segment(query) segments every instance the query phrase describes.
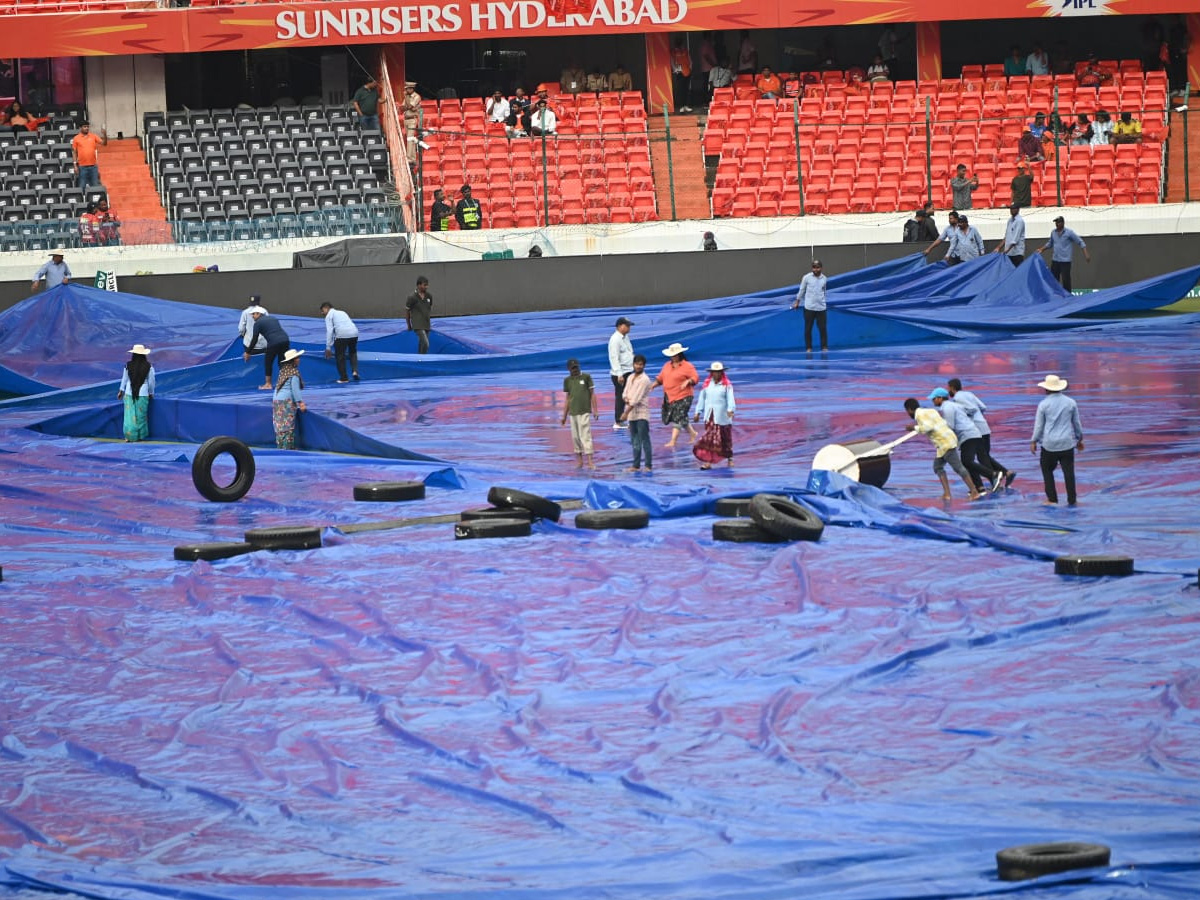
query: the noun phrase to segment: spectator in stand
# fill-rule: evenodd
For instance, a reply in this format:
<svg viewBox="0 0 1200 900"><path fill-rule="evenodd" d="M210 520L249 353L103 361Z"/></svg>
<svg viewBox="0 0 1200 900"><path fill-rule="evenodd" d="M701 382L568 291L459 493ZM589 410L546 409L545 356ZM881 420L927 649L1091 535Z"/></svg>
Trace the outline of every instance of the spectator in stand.
<svg viewBox="0 0 1200 900"><path fill-rule="evenodd" d="M352 99L353 110L358 114L360 127L364 130L371 130L378 131L380 127L378 112L379 104L386 102L379 97L377 80L370 78L364 85L355 92Z"/></svg>
<svg viewBox="0 0 1200 900"><path fill-rule="evenodd" d="M455 216L461 230L479 230L482 226L482 212L480 202L472 197L472 190L470 184L464 184L459 192L461 196L455 208Z"/></svg>
<svg viewBox="0 0 1200 900"><path fill-rule="evenodd" d="M511 105L500 89L496 89L491 96L485 102L485 114L491 123L502 123L506 125L511 115Z"/></svg>
<svg viewBox="0 0 1200 900"><path fill-rule="evenodd" d="M866 79L871 82L891 81L891 76L890 69L885 63L881 54L875 54L872 64L868 68L866 72Z"/></svg>
<svg viewBox="0 0 1200 900"><path fill-rule="evenodd" d="M36 132L48 119L35 116L23 107L19 100L14 99L4 111L4 123L16 133L23 131L32 131Z"/></svg>
<svg viewBox="0 0 1200 900"><path fill-rule="evenodd" d="M734 76L730 68L729 61L726 57L721 57L709 73L708 80L708 86L710 99L716 88L728 87L733 84Z"/></svg>
<svg viewBox="0 0 1200 900"><path fill-rule="evenodd" d="M703 34L699 51L700 65L699 69L701 89L707 89L709 84L711 70L718 64L719 56L716 46L716 37L714 32L708 31Z"/></svg>
<svg viewBox="0 0 1200 900"><path fill-rule="evenodd" d="M1017 161L1017 173L1011 181L1011 205L1020 208L1027 208L1032 206L1032 185L1034 180L1029 171L1029 165L1023 161Z"/></svg>
<svg viewBox="0 0 1200 900"><path fill-rule="evenodd" d="M749 30L741 30L740 35L739 48L737 62L737 75L745 74L754 75L758 70L758 50L751 39Z"/></svg>
<svg viewBox="0 0 1200 900"><path fill-rule="evenodd" d="M1075 64L1072 56L1065 41L1059 41L1056 45L1056 51L1052 59L1052 73L1056 75L1073 75L1075 71Z"/></svg>
<svg viewBox="0 0 1200 900"><path fill-rule="evenodd" d="M782 84L778 76L774 74L769 66L764 66L756 81L755 85L759 92L761 97L765 99L770 99L777 98L782 92Z"/></svg>
<svg viewBox="0 0 1200 900"><path fill-rule="evenodd" d="M977 175L967 175L967 167L963 164L958 164L956 168L956 176L950 180L949 184L952 191L953 205L956 209L972 209L972 192L980 187Z"/></svg>
<svg viewBox="0 0 1200 900"><path fill-rule="evenodd" d="M983 256L985 251L983 240L977 229L969 223L968 217L964 215L959 215L958 220L959 235L953 249L959 260L965 262Z"/></svg>
<svg viewBox="0 0 1200 900"><path fill-rule="evenodd" d="M1022 76L1026 74L1026 60L1021 54L1019 46L1013 45L1010 49L1010 56L1004 60L1004 73L1006 77L1011 77Z"/></svg>
<svg viewBox="0 0 1200 900"><path fill-rule="evenodd" d="M410 163L415 163L417 159L417 150L418 132L421 122L421 98L416 89L416 82L405 82L402 109L406 138L407 157Z"/></svg>
<svg viewBox="0 0 1200 900"><path fill-rule="evenodd" d="M633 88L631 75L626 71L622 65L618 63L615 70L608 77L609 91L631 91Z"/></svg>
<svg viewBox="0 0 1200 900"><path fill-rule="evenodd" d="M1093 126L1086 113L1079 113L1073 126L1070 133L1070 143L1073 145L1089 145L1093 142L1094 132Z"/></svg>
<svg viewBox="0 0 1200 900"><path fill-rule="evenodd" d="M1106 145L1110 143L1110 137L1113 127L1110 115L1106 110L1097 110L1095 114L1095 119L1093 123L1093 128L1092 145Z"/></svg>
<svg viewBox="0 0 1200 900"><path fill-rule="evenodd" d="M948 244L947 255L947 263L952 264L959 261L957 258L951 260L958 231L958 213L952 209L948 216L949 224L933 242L928 246L924 252L926 256L940 243L944 242Z"/></svg>
<svg viewBox="0 0 1200 900"><path fill-rule="evenodd" d="M1065 220L1061 215L1054 219L1054 227L1046 243L1038 252L1043 254L1047 249L1051 249L1051 274L1069 293L1072 289L1071 270L1073 260L1074 246L1078 246L1083 252L1086 261L1090 262L1090 255L1083 240L1071 229L1065 227Z"/></svg>
<svg viewBox="0 0 1200 900"><path fill-rule="evenodd" d="M98 226L98 237L100 245L109 246L117 246L121 245L120 232L121 222L114 211L110 209L107 198L103 198L98 201L95 216L95 220Z"/></svg>
<svg viewBox="0 0 1200 900"><path fill-rule="evenodd" d="M1050 67L1049 58L1047 54L1040 43L1035 42L1032 51L1026 59L1026 74L1033 76L1047 75L1050 74Z"/></svg>
<svg viewBox="0 0 1200 900"><path fill-rule="evenodd" d="M1067 124L1058 113L1052 113L1050 117L1050 121L1042 141L1050 141L1060 146L1066 145L1070 140L1072 130L1072 126Z"/></svg>
<svg viewBox="0 0 1200 900"><path fill-rule="evenodd" d="M1040 162L1045 160L1042 142L1036 138L1030 130L1026 128L1018 142L1018 158L1023 161Z"/></svg>
<svg viewBox="0 0 1200 900"><path fill-rule="evenodd" d="M454 209L444 200L444 190L436 189L433 196L434 200L432 205L430 217L430 230L438 232L445 232L450 230L450 222L454 215Z"/></svg>
<svg viewBox="0 0 1200 900"><path fill-rule="evenodd" d="M550 108L546 100L539 100L536 111L532 114L530 133L533 137L542 136L552 136L556 134L556 116Z"/></svg>
<svg viewBox="0 0 1200 900"><path fill-rule="evenodd" d="M50 254L50 260L42 265L33 276L31 287L31 291L35 291L41 282L45 281L45 289L49 290L63 284L69 284L72 276L70 268L64 260L64 250L55 248Z"/></svg>
<svg viewBox="0 0 1200 900"><path fill-rule="evenodd" d="M518 87L513 97L509 100L510 114L506 122L507 130L509 137L523 137L529 134L532 102L523 88Z"/></svg>
<svg viewBox="0 0 1200 900"><path fill-rule="evenodd" d="M799 73L788 73L783 79L783 96L788 99L798 99L804 96L804 85Z"/></svg>
<svg viewBox="0 0 1200 900"><path fill-rule="evenodd" d="M677 37L671 51L670 60L673 82L673 92L676 111L680 113L692 113L691 98L691 54L683 37Z"/></svg>
<svg viewBox="0 0 1200 900"><path fill-rule="evenodd" d="M593 67L593 71L588 74L586 80L586 87L587 91L597 93L603 92L609 90L609 85L607 77L600 70L599 65Z"/></svg>
<svg viewBox="0 0 1200 900"><path fill-rule="evenodd" d="M563 93L572 94L579 94L585 89L586 81L586 74L577 62L572 62L562 72L560 78L560 88Z"/></svg>
<svg viewBox="0 0 1200 900"><path fill-rule="evenodd" d="M1082 87L1093 87L1098 88L1107 83L1112 81L1112 75L1101 67L1097 56L1094 52L1089 54L1088 59L1084 67L1078 74L1078 84Z"/></svg>
<svg viewBox="0 0 1200 900"><path fill-rule="evenodd" d="M82 247L87 248L98 246L99 240L99 224L96 214L96 203L89 201L86 205L84 212L80 215L78 225L80 243Z"/></svg>
<svg viewBox="0 0 1200 900"><path fill-rule="evenodd" d="M899 38L896 33L894 25L886 25L877 43L880 59L889 71L889 79L893 77L899 77L899 63L898 50Z"/></svg>
<svg viewBox="0 0 1200 900"><path fill-rule="evenodd" d="M1111 133L1111 141L1113 144L1142 143L1142 126L1137 120L1133 119L1131 112L1120 112L1120 119L1113 127Z"/></svg>
<svg viewBox="0 0 1200 900"><path fill-rule="evenodd" d="M1038 141L1044 140L1047 129L1045 114L1041 112L1036 113L1033 121L1027 126L1029 131Z"/></svg>
<svg viewBox="0 0 1200 900"><path fill-rule="evenodd" d="M97 186L101 183L98 171L98 150L107 144L107 132L102 128L99 135L92 133L88 122L84 121L71 143L75 170L80 190L85 193L90 186Z"/></svg>

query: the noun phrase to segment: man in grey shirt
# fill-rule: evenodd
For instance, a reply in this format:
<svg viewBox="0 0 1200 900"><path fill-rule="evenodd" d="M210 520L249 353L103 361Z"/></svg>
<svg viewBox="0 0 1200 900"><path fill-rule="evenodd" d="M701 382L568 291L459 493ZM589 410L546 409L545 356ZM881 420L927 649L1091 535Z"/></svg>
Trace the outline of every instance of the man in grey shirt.
<svg viewBox="0 0 1200 900"><path fill-rule="evenodd" d="M1049 504L1057 504L1058 497L1054 480L1054 471L1057 466L1062 466L1068 506L1076 506L1076 486L1074 464L1074 452L1084 450L1083 432L1076 402L1064 394L1069 382L1052 373L1038 384L1048 395L1039 403L1030 446L1032 454L1037 454L1039 442L1041 446L1040 466L1043 474L1046 497Z"/></svg>
<svg viewBox="0 0 1200 900"><path fill-rule="evenodd" d="M629 332L634 323L623 315L616 320L615 329L608 342L608 355L610 366L610 375L614 389L614 417L613 430L628 428L628 424L622 421L625 405L623 394L627 378L633 371L633 361L634 353Z"/></svg>
<svg viewBox="0 0 1200 900"><path fill-rule="evenodd" d="M418 338L418 354L427 354L429 350L429 335L431 328L432 295L428 290L429 280L424 276L419 276L416 282L416 291L408 297L406 303L406 319L409 330L416 331Z"/></svg>
<svg viewBox="0 0 1200 900"><path fill-rule="evenodd" d="M960 163L956 168L956 176L949 181L953 196L953 207L959 210L972 209L972 192L980 186L977 175L967 176L967 167Z"/></svg>

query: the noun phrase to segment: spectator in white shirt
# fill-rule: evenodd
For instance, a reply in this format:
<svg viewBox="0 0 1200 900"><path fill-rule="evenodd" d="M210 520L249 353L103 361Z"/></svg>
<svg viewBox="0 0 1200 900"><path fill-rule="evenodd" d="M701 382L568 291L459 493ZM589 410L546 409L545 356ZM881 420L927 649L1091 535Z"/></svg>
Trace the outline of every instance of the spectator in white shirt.
<svg viewBox="0 0 1200 900"><path fill-rule="evenodd" d="M491 122L496 123L506 123L511 113L511 108L508 100L503 97L501 90L497 89L489 99L485 103L485 113Z"/></svg>
<svg viewBox="0 0 1200 900"><path fill-rule="evenodd" d="M549 107L546 100L539 100L536 111L532 114L531 125L531 132L532 136L551 135L556 134L556 117L554 113Z"/></svg>
<svg viewBox="0 0 1200 900"><path fill-rule="evenodd" d="M1050 65L1048 55L1039 43L1035 43L1033 50L1027 57L1026 62L1026 73L1033 76L1040 75L1048 75L1050 71Z"/></svg>

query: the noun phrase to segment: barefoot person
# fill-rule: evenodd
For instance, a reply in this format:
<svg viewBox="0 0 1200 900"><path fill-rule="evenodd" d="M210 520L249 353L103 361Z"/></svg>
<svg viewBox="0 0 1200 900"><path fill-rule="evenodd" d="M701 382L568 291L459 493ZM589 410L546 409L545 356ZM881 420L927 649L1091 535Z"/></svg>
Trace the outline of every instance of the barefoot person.
<svg viewBox="0 0 1200 900"><path fill-rule="evenodd" d="M277 448L283 450L294 450L296 446L296 430L298 413L306 411L306 405L303 399L302 392L304 385L298 369L298 358L304 354L303 350L288 349L283 355L279 364L279 375L273 396L272 409L272 419L276 438Z"/></svg>
<svg viewBox="0 0 1200 900"><path fill-rule="evenodd" d="M1040 464L1048 504L1057 504L1058 498L1054 477L1055 468L1061 466L1069 506L1075 506L1077 501L1074 459L1075 450L1084 450L1083 431L1076 401L1064 394L1069 382L1053 373L1037 384L1047 393L1038 406L1030 447L1033 454L1037 454L1041 444Z"/></svg>
<svg viewBox="0 0 1200 900"><path fill-rule="evenodd" d="M704 435L694 444L693 453L701 463L700 468L706 470L722 459L727 459L729 467L733 466L732 426L736 408L733 388L721 362L715 362L710 366L709 375L698 394L697 409L693 421L705 421Z"/></svg>
<svg viewBox="0 0 1200 900"><path fill-rule="evenodd" d="M951 498L949 481L944 469L948 463L960 477L968 488L970 500L975 500L984 495L976 490L969 473L963 465L958 452L958 442L954 433L936 409L921 408L919 402L913 398L909 398L904 401L904 408L914 423L907 426L907 430L926 434L935 447L936 453L933 469L940 481L943 489L942 499L948 502Z"/></svg>
<svg viewBox="0 0 1200 900"><path fill-rule="evenodd" d="M698 434L688 421L693 399L693 391L699 380L697 371L684 355L688 348L675 341L661 352L669 359L655 380L655 385L663 385L665 396L662 418L663 424L672 426L672 435L664 447L671 448L676 446L680 431L686 429L694 442Z"/></svg>
<svg viewBox="0 0 1200 900"><path fill-rule="evenodd" d="M622 421L627 422L633 458L631 466L625 471L636 473L641 471L643 454L647 473L652 472L652 452L649 428L649 408L648 397L654 386L654 382L645 373L646 358L642 355L637 353L632 359L632 372L624 379L623 394L624 407L621 415Z"/></svg>
<svg viewBox="0 0 1200 900"><path fill-rule="evenodd" d="M568 376L563 381L564 405L561 424L567 424L569 418L573 446L577 459L577 467L582 468L586 459L588 469L594 469L591 421L598 413L598 406L592 377L586 373L581 373L579 361L573 358L567 361Z"/></svg>
<svg viewBox="0 0 1200 900"><path fill-rule="evenodd" d="M125 442L134 442L147 440L149 436L148 416L149 402L153 397L155 390L155 371L149 361L150 349L141 344L135 344L130 351L130 358L123 371L117 397L123 401L123 433Z"/></svg>

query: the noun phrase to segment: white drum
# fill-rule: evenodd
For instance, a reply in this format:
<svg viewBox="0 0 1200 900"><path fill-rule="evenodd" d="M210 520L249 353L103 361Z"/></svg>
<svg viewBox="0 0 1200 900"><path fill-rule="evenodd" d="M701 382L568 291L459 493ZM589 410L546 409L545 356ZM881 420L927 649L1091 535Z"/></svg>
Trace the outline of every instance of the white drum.
<svg viewBox="0 0 1200 900"><path fill-rule="evenodd" d="M885 449L883 445L873 439L842 444L832 444L822 447L814 457L811 467L814 470L836 471L848 478L866 484L882 488L890 475L890 449ZM876 455L868 455L875 451L885 451Z"/></svg>

